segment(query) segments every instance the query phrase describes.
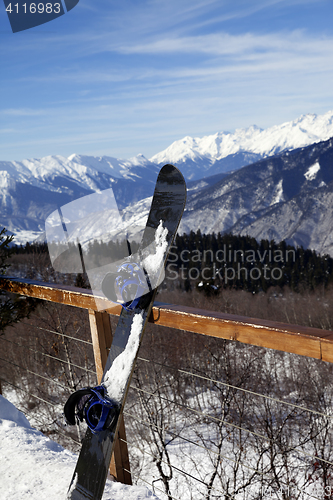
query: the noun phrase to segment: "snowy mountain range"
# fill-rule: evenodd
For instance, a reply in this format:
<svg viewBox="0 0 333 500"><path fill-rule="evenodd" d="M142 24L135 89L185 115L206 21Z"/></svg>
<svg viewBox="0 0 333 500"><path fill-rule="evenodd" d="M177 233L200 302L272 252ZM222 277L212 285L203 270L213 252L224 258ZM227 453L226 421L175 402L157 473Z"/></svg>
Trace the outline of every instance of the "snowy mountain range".
<svg viewBox="0 0 333 500"><path fill-rule="evenodd" d="M199 230L203 233L229 232L234 234L249 235L257 239L273 239L277 242L284 240L289 244L314 249L320 253L333 255L333 139L276 155L247 166L228 174L221 174L188 183L188 196L186 208L180 224L179 233L187 233ZM149 198L125 209L123 214L126 221L133 221L138 226L143 226L150 207ZM141 223L137 218L141 213Z"/></svg>
<svg viewBox="0 0 333 500"><path fill-rule="evenodd" d="M284 240L293 245L314 249L323 254L327 253L333 256L333 137L332 139L265 159L234 172L211 185L208 182L205 188L201 183L200 189L190 190L186 211L181 222L180 232L200 229L204 233L219 232L230 232L234 234L249 235L257 239L273 239L277 242Z"/></svg>
<svg viewBox="0 0 333 500"><path fill-rule="evenodd" d="M152 157L150 161L159 164L171 163L179 168L188 180L195 180L200 178L234 170L259 160L268 156L272 156L281 152L295 149L328 139L333 136L333 110L319 116L312 114L303 115L296 120L262 130L254 125L246 129L237 129L234 133L222 132L200 138L186 137L171 144L168 148Z"/></svg>
<svg viewBox="0 0 333 500"><path fill-rule="evenodd" d="M129 204L145 198L152 195L159 167L140 155L130 160L119 160L108 157L99 158L74 155L67 158L60 156L52 156L39 159L25 160L18 162L0 162L0 225L5 227L17 236L16 241L20 242L31 241L44 231L45 221L48 215L58 208L74 200L92 193L101 191L112 187L120 210Z"/></svg>
<svg viewBox="0 0 333 500"><path fill-rule="evenodd" d="M124 209L125 220L144 219L149 209L149 198L152 194L159 168L166 163L172 163L180 168L188 182L189 194L187 206L181 225L180 231L200 230L204 232L221 231L253 235L257 238L286 239L290 242L333 254L333 244L330 239L329 231L331 226L329 208L331 201L331 142L326 140L333 136L333 110L320 116L310 114L302 116L296 120L263 130L255 126L229 133L223 132L201 138L186 137L173 143L165 150L148 160L142 155L126 160L109 157L97 157L73 155L67 158L60 156L9 162L0 162L0 224L16 234L16 242L31 241L44 230L45 218L58 207L80 197L112 187L120 210Z"/></svg>

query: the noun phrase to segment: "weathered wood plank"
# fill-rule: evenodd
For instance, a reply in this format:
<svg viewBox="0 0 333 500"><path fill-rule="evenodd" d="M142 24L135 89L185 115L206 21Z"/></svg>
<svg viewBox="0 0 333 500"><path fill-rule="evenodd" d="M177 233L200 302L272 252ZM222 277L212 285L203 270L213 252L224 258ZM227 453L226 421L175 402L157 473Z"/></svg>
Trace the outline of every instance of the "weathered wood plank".
<svg viewBox="0 0 333 500"><path fill-rule="evenodd" d="M332 334L324 338L321 343L321 359L328 362L333 363L333 332L329 332Z"/></svg>
<svg viewBox="0 0 333 500"><path fill-rule="evenodd" d="M327 361L333 362L333 332L314 328L227 314L181 306L155 303L149 321L160 325L201 334L240 342L302 355ZM28 280L22 281L14 278L0 277L0 287L11 292L96 311L105 310L108 314L119 315L122 307L114 304L102 297L94 297L90 290L53 284L49 284Z"/></svg>
<svg viewBox="0 0 333 500"><path fill-rule="evenodd" d="M110 349L112 341L112 335L110 322L109 315L104 312L100 312L89 310L89 318L90 326L95 362L98 384L101 381L106 363L107 358L108 354L108 349Z"/></svg>
<svg viewBox="0 0 333 500"><path fill-rule="evenodd" d="M132 485L132 480L130 472L130 466L127 443L126 434L123 413L120 418L119 430L118 431L115 449L111 459L110 470L111 474L120 482L128 485Z"/></svg>
<svg viewBox="0 0 333 500"><path fill-rule="evenodd" d="M119 315L121 310L121 305L116 305L102 297L94 297L91 290L77 288L69 286L40 282L32 280L21 280L16 278L0 276L0 287L6 291L40 299L95 311L107 310L111 314Z"/></svg>
<svg viewBox="0 0 333 500"><path fill-rule="evenodd" d="M333 352L333 335L330 331L264 320L196 309L182 306L166 305L156 305L153 310L153 322L162 325L215 337L238 341L244 343L307 356L322 359L321 346L322 340L327 339L326 345L328 346L332 343Z"/></svg>

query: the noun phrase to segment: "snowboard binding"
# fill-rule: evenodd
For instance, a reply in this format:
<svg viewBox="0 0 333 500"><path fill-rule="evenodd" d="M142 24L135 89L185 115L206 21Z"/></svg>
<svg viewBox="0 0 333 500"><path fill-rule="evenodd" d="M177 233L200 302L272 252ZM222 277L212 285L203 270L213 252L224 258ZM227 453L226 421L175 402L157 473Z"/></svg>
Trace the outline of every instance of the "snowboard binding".
<svg viewBox="0 0 333 500"><path fill-rule="evenodd" d="M88 426L94 434L102 430L111 429L117 421L119 413L119 407L116 403L106 396L106 391L105 386L101 385L93 388L88 387L78 390L69 397L64 407L64 412L66 420L70 425L75 425L78 419L81 423L84 419Z"/></svg>
<svg viewBox="0 0 333 500"><path fill-rule="evenodd" d="M107 273L104 278L102 284L102 291L107 298L114 302L120 301L124 309L129 310L135 309L138 304L140 297L150 291L148 277L136 262L126 262L119 266L116 273Z"/></svg>

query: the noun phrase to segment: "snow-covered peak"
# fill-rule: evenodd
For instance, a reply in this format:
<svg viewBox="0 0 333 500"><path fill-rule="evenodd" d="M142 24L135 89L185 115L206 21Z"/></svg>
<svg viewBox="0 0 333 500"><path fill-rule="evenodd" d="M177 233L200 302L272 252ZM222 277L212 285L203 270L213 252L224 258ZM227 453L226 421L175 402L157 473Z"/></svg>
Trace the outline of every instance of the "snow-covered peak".
<svg viewBox="0 0 333 500"><path fill-rule="evenodd" d="M130 158L127 162L134 166L146 167L150 165L151 163L142 153Z"/></svg>
<svg viewBox="0 0 333 500"><path fill-rule="evenodd" d="M158 164L169 162L177 163L184 162L189 159L197 161L206 158L205 167L207 169L215 162L230 155L242 152L248 152L258 154L263 157L272 155L284 150L290 150L309 145L316 142L326 140L333 136L333 110L323 115L305 114L293 121L283 123L263 130L254 125L244 129L237 129L233 132L221 132L200 138L187 136L180 140L176 141L163 151L153 156L150 160Z"/></svg>
<svg viewBox="0 0 333 500"><path fill-rule="evenodd" d="M71 162L77 165L84 165L92 169L102 173L112 174L114 176L121 177L121 171L125 169L121 161L115 158L106 156L100 157L73 154L67 158Z"/></svg>
<svg viewBox="0 0 333 500"><path fill-rule="evenodd" d="M117 178L120 178L127 174L128 174L129 170L134 164L129 160L118 159L113 157L105 156L97 157L93 156L79 155L72 155L67 159L71 162L77 165L84 165L89 168L98 172L107 174Z"/></svg>
<svg viewBox="0 0 333 500"><path fill-rule="evenodd" d="M200 160L202 156L200 152L201 139L197 138L193 138L189 136L187 136L182 139L174 142L166 149L151 158L150 161L158 164L171 163L180 163L187 160L189 158L193 160L193 161Z"/></svg>
<svg viewBox="0 0 333 500"><path fill-rule="evenodd" d="M61 184L65 185L66 181L74 181L81 187L88 190L97 191L108 188L115 179L132 179L138 177L138 169L152 166L151 162L141 155L128 159L118 159L106 156L98 157L73 154L67 158L59 155L49 156L41 158L25 159L21 161L15 161L11 162L7 161L0 162L1 185L8 187L10 182L19 182L54 191L59 191L59 183L53 181L57 178L62 178ZM103 185L101 185L101 175L106 179Z"/></svg>

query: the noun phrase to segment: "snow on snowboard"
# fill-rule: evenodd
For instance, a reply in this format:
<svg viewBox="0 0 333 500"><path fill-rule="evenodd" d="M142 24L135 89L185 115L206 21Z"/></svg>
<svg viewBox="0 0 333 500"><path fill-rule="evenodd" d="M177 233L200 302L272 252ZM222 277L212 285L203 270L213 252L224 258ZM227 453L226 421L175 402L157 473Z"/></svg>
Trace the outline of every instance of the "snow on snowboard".
<svg viewBox="0 0 333 500"><path fill-rule="evenodd" d="M147 321L151 311L157 287L164 277L164 270L169 251L172 244L184 209L186 198L186 187L184 179L178 169L171 165L165 165L159 173L146 226L139 249L133 257L129 250L129 256L112 271L105 274L102 284L102 290L105 296L114 301L120 301L123 305L100 386L93 388L84 388L71 395L65 406L65 414L68 422L74 424L76 418L85 419L88 426L71 484L68 493L68 500L100 500L103 493L120 420L139 348Z"/></svg>

